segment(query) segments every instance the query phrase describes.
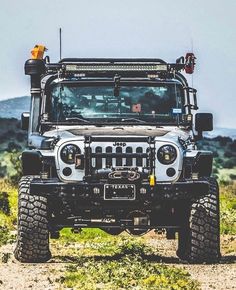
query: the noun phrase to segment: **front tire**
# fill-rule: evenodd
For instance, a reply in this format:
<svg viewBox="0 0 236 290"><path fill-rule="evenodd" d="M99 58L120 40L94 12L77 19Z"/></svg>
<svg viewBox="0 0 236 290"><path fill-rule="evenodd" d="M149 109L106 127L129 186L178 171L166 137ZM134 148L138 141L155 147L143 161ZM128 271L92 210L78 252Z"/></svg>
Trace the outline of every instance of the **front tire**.
<svg viewBox="0 0 236 290"><path fill-rule="evenodd" d="M51 254L49 248L49 238L48 221L47 202L47 198L39 195L32 195L30 192L30 183L33 178L32 176L25 176L20 179L19 185L18 208L18 231L17 242L16 247L14 253L16 259L21 262L25 262L29 263L36 262L46 262L51 258Z"/></svg>
<svg viewBox="0 0 236 290"><path fill-rule="evenodd" d="M220 241L219 200L219 189L218 184L215 178L208 178L206 179L209 183L209 190L208 194L192 203L190 209L190 213L188 219L187 224L180 229L179 236L179 247L177 252L177 256L182 259L192 263L214 263L218 262L221 256L220 251Z"/></svg>

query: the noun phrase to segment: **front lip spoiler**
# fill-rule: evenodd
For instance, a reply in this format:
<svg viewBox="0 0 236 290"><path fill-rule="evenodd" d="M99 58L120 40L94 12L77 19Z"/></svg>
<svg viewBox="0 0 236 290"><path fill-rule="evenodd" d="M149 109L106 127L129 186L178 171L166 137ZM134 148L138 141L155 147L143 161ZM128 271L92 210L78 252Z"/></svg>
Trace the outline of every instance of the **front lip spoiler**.
<svg viewBox="0 0 236 290"><path fill-rule="evenodd" d="M174 183L159 183L152 187L147 183L136 183L136 190L138 194L136 201L139 200L162 201L167 200L189 200L193 198L198 198L207 195L209 191L209 182L205 180L191 180L187 181L183 181ZM56 179L44 179L36 178L31 181L30 188L30 193L35 195L57 197L65 197L78 199L91 200L103 200L104 194L104 183L100 182L92 183L87 183L83 181L76 183L64 183ZM146 193L144 194L139 193L140 188L146 188ZM95 188L100 189L100 194L95 194L93 190ZM113 202L119 202L117 199Z"/></svg>

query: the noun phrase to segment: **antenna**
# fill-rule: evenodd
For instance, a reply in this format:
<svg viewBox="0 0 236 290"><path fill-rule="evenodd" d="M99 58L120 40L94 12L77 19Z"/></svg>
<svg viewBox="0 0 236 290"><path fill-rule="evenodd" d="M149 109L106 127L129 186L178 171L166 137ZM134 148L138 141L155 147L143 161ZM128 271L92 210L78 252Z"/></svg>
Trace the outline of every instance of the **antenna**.
<svg viewBox="0 0 236 290"><path fill-rule="evenodd" d="M62 58L62 36L61 38L62 33L62 29L60 27L59 29L59 38L60 46L59 44L60 48L60 61Z"/></svg>

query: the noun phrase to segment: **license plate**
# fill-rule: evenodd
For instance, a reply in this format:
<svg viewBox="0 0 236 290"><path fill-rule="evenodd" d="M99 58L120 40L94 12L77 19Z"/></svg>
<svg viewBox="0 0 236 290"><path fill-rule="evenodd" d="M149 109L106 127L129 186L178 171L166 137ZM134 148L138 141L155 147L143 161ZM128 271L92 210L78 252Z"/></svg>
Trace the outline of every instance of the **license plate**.
<svg viewBox="0 0 236 290"><path fill-rule="evenodd" d="M136 193L136 189L134 184L105 184L104 189L104 199L107 200L134 200L135 198Z"/></svg>

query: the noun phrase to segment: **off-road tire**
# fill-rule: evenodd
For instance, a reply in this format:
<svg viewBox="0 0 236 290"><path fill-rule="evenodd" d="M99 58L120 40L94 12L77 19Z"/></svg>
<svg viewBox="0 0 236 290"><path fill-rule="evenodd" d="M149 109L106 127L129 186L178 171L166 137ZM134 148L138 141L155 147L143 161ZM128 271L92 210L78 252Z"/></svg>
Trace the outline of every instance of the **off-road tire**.
<svg viewBox="0 0 236 290"><path fill-rule="evenodd" d="M33 178L32 176L25 176L21 178L19 184L18 207L18 234L16 247L14 253L16 259L21 262L33 263L42 262L46 262L51 258L51 254L49 248L49 236L48 223L47 202L47 198L39 195L32 195L30 192L30 183Z"/></svg>
<svg viewBox="0 0 236 290"><path fill-rule="evenodd" d="M185 226L183 226L179 233L179 247L177 253L178 257L191 263L217 263L221 257L220 252L220 241L219 200L219 189L217 181L213 178L206 178L205 180L209 182L209 192L203 197L193 202L190 207L190 211L188 216L188 220Z"/></svg>

